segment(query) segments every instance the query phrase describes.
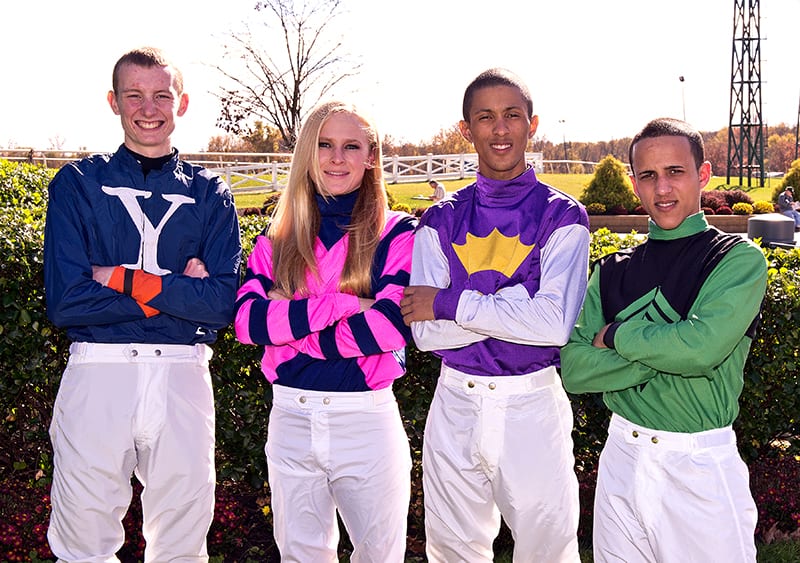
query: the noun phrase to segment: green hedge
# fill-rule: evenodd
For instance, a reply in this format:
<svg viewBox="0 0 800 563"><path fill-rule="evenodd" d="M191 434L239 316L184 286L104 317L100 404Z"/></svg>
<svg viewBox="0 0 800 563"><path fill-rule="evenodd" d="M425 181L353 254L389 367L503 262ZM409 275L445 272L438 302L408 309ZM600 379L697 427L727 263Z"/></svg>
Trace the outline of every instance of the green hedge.
<svg viewBox="0 0 800 563"><path fill-rule="evenodd" d="M68 344L61 331L54 329L45 316L42 274L43 227L47 185L52 172L28 165L0 161L0 275L2 302L0 314L0 480L11 473L30 481L49 480L52 468L47 427ZM764 250L770 265L769 284L761 326L745 370L745 387L741 402L741 414L736 424L743 452L747 460L776 452L775 443L791 454L798 451L800 392L798 385L798 351L800 347L800 250ZM238 345L230 329L221 332L212 365L217 405L217 454L219 479L262 487L266 473L263 449L272 391L260 372L258 347ZM434 389L439 363L432 355L419 352L413 345L408 348L408 373L395 386L411 444L414 460L414 499L411 520L422 519L420 475L421 445L426 411ZM573 397L576 423L574 432L579 471L593 472L609 415L597 395ZM634 236L619 236L602 229L592 235L592 259L638 242ZM264 226L265 217L241 217L245 253L252 248L253 239Z"/></svg>

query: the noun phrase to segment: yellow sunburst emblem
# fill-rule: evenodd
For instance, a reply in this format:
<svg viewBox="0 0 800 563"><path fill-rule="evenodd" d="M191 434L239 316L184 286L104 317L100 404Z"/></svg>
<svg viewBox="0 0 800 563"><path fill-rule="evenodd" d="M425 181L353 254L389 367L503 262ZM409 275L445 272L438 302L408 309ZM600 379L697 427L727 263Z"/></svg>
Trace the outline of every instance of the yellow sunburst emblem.
<svg viewBox="0 0 800 563"><path fill-rule="evenodd" d="M469 275L482 271L493 270L501 273L510 278L535 246L522 244L518 235L513 237L506 237L495 227L490 234L483 238L467 233L467 238L463 245L452 244L456 254Z"/></svg>

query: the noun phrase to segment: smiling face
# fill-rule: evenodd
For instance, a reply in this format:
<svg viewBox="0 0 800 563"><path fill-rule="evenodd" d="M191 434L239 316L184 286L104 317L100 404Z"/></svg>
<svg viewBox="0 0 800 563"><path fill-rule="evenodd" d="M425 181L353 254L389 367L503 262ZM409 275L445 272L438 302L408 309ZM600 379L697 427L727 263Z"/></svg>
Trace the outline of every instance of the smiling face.
<svg viewBox="0 0 800 563"><path fill-rule="evenodd" d="M176 90L173 71L167 66L158 66L146 67L133 64L125 64L119 69L116 95L113 91L108 93L108 101L115 114L119 115L125 136L125 144L130 150L147 157L159 157L170 153L172 149L170 137L175 127L175 118L184 114L188 106L188 96Z"/></svg>
<svg viewBox="0 0 800 563"><path fill-rule="evenodd" d="M468 121L463 120L458 124L462 135L474 145L479 158L479 171L482 175L492 179L503 180L511 179L523 173L526 169L525 153L529 139L534 135L538 125L538 116L529 117L528 104L518 89L512 86L496 85L481 88L475 91L472 99Z"/></svg>
<svg viewBox="0 0 800 563"><path fill-rule="evenodd" d="M634 190L651 219L662 229L669 230L678 227L685 218L700 211L700 192L707 184L711 177L711 167L709 162L703 162L698 168L693 156L689 140L683 136L669 135L644 138L634 144L631 152L633 173L631 177L634 186Z"/></svg>
<svg viewBox="0 0 800 563"><path fill-rule="evenodd" d="M319 167L325 193L334 196L346 194L360 188L366 170L374 166L376 150L371 146L366 129L367 125L354 114L347 112L334 112L326 119L320 130L318 145Z"/></svg>

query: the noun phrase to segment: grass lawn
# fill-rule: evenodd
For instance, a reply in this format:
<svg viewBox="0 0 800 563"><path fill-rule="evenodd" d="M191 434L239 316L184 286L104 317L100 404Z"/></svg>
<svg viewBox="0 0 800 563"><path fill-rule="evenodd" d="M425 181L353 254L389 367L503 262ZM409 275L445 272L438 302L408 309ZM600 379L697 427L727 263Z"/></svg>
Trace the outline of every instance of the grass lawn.
<svg viewBox="0 0 800 563"><path fill-rule="evenodd" d="M425 208L431 205L430 200L412 199L416 196L429 196L432 191L426 181L416 183L388 184L387 188L394 196L398 203L404 203L413 209L418 208ZM593 174L558 174L545 173L537 175L540 180L551 185L564 192L578 198L592 179ZM767 179L765 187L747 190L754 201L765 200L771 200L773 190L781 183L782 179ZM235 194L236 208L255 207L261 207L265 196L264 192L254 194ZM443 181L446 191L452 192L473 182L475 178L466 178L461 180L451 180ZM726 178L714 176L709 183L708 189L712 189L725 184ZM738 179L731 178L731 185L738 185Z"/></svg>

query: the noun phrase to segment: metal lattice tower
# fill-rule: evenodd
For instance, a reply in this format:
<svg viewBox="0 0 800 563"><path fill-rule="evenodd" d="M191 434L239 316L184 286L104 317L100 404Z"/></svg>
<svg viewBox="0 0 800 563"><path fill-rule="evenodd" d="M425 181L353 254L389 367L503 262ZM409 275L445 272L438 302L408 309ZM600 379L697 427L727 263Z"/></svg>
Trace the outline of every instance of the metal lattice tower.
<svg viewBox="0 0 800 563"><path fill-rule="evenodd" d="M761 89L760 12L759 0L734 0L734 18L729 126L728 135L728 158L727 181L730 185L731 176L738 176L741 185L746 176L748 186L752 186L755 179L759 179L758 185L763 186L766 173L764 166L764 148Z"/></svg>

